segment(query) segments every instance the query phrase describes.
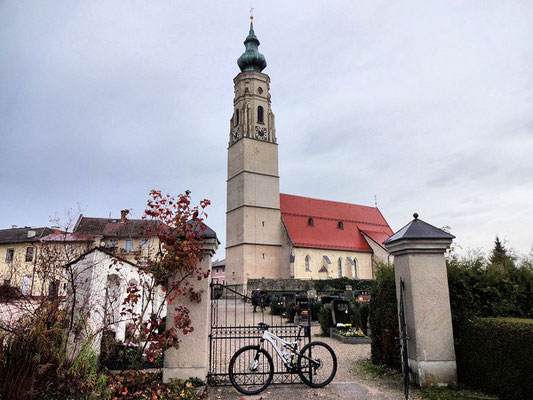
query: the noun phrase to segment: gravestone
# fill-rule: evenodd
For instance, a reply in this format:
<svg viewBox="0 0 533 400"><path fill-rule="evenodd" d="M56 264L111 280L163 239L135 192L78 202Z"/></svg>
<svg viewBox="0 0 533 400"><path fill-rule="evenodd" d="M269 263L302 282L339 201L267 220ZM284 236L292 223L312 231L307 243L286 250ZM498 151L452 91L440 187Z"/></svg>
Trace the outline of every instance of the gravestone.
<svg viewBox="0 0 533 400"><path fill-rule="evenodd" d="M308 325L310 321L309 320L310 305L309 300L306 296L295 296L295 303L296 311L294 323L302 325Z"/></svg>
<svg viewBox="0 0 533 400"><path fill-rule="evenodd" d="M322 296L320 299L321 302L325 308L331 308L331 304L334 299L338 299L338 296Z"/></svg>
<svg viewBox="0 0 533 400"><path fill-rule="evenodd" d="M333 322L334 326L337 326L337 324L346 324L350 323L349 306L349 302L341 299L334 299L332 302L332 308L331 306Z"/></svg>

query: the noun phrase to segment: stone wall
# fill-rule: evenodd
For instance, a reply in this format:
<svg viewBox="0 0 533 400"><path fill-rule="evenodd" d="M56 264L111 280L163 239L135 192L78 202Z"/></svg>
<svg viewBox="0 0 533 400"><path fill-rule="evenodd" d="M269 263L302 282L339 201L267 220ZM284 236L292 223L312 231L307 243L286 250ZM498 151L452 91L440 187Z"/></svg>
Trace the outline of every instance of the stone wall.
<svg viewBox="0 0 533 400"><path fill-rule="evenodd" d="M279 291L296 292L300 291L305 292L309 290L314 289L314 280L283 279L248 279L248 290L251 291L256 289L260 289L262 291Z"/></svg>

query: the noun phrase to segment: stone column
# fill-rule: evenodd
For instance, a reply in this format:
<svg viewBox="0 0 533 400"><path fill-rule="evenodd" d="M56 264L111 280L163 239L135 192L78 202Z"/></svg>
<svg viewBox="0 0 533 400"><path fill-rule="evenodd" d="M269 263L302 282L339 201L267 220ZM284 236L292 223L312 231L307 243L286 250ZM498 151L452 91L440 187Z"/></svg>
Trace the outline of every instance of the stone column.
<svg viewBox="0 0 533 400"><path fill-rule="evenodd" d="M404 302L408 339L409 369L413 380L421 387L442 386L456 386L457 382L456 364L446 266L444 254L452 241L453 236L419 219L415 212L414 220L384 242L387 249L394 257L395 276L398 304L400 296L400 278L404 283Z"/></svg>
<svg viewBox="0 0 533 400"><path fill-rule="evenodd" d="M202 297L202 301L198 303L187 300L183 301L180 305L185 305L190 311L191 320L194 331L186 335L182 335L179 349L169 349L165 351L163 374L163 382L168 382L172 379L187 379L190 377L196 377L205 380L209 369L209 341L208 337L210 328L210 293L209 286L210 279L195 280L190 281L196 290L203 290ZM203 256L200 262L201 268L211 270L212 258L218 247L218 241L215 237L214 239L207 239L204 248ZM173 302L167 305L167 323L172 323L175 315L174 309L178 304Z"/></svg>

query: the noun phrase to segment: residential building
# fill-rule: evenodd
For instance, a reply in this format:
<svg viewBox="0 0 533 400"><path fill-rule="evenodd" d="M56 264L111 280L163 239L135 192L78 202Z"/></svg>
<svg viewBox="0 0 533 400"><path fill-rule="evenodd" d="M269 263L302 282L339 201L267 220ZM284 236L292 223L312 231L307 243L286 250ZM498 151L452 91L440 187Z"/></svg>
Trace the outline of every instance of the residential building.
<svg viewBox="0 0 533 400"><path fill-rule="evenodd" d="M225 259L221 260L219 260L213 261L212 265L211 278L213 283L225 284L226 283L225 279Z"/></svg>

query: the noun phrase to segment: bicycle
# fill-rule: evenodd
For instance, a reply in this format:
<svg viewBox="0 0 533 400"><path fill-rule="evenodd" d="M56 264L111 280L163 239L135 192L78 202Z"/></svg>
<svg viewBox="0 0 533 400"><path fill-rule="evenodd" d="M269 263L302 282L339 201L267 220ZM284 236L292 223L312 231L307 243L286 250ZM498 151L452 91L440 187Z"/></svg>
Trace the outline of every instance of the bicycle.
<svg viewBox="0 0 533 400"><path fill-rule="evenodd" d="M324 387L332 381L336 373L337 367L337 358L330 346L322 342L314 341L307 344L298 352L301 329L306 327L300 326L296 342L288 342L268 331L270 325L260 322L257 328L263 331L259 345L249 345L241 348L232 356L229 366L229 375L232 385L240 392L247 395L255 395L266 389L272 381L274 373L274 366L272 356L263 347L265 340L269 342L282 360L284 365L289 373L297 373L302 381L307 385L314 388ZM281 349L275 344L280 343Z"/></svg>

